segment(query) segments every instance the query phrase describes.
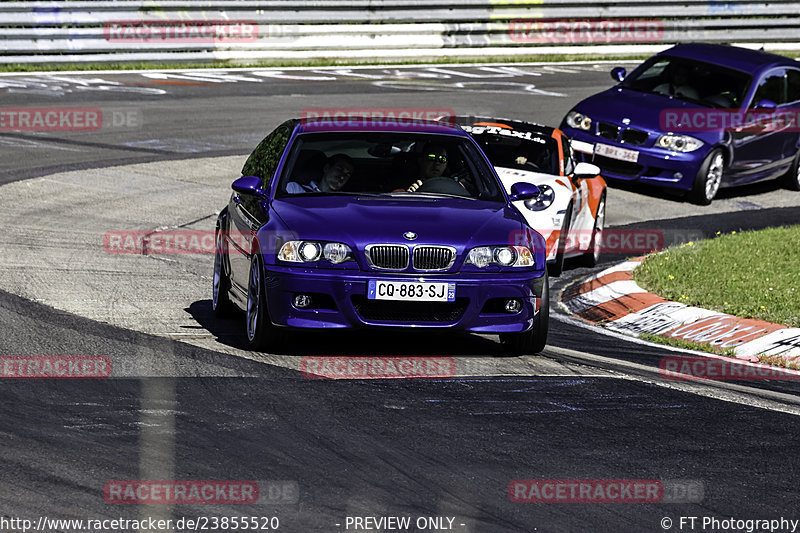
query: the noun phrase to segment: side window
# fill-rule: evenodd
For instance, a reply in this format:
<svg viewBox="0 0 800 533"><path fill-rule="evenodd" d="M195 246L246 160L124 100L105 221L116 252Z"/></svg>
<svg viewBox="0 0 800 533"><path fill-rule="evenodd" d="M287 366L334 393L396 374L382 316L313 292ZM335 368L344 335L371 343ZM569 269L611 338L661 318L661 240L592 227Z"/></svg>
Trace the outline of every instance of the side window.
<svg viewBox="0 0 800 533"><path fill-rule="evenodd" d="M800 70L787 69L787 102L790 103L800 101Z"/></svg>
<svg viewBox="0 0 800 533"><path fill-rule="evenodd" d="M265 183L265 188L267 183L273 176L291 135L292 128L290 122L287 121L277 128L264 139L258 145L248 158L242 169L242 176L256 176L262 179Z"/></svg>
<svg viewBox="0 0 800 533"><path fill-rule="evenodd" d="M786 71L772 72L760 82L751 103L751 108L755 107L760 100L769 100L779 105L787 103L787 80Z"/></svg>

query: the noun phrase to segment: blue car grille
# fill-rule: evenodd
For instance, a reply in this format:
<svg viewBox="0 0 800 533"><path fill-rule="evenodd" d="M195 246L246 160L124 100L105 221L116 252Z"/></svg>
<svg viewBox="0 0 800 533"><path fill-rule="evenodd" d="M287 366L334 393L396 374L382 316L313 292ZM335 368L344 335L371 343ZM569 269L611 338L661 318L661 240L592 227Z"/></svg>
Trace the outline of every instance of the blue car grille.
<svg viewBox="0 0 800 533"><path fill-rule="evenodd" d="M384 270L406 270L409 265L409 247L402 244L375 244L366 247L366 254L368 261L372 267ZM412 268L419 271L438 271L445 270L452 266L456 257L456 250L450 246L420 245L414 247Z"/></svg>
<svg viewBox="0 0 800 533"><path fill-rule="evenodd" d="M414 269L427 271L442 270L449 268L455 260L455 251L453 248L441 246L415 246L413 253L413 263Z"/></svg>
<svg viewBox="0 0 800 533"><path fill-rule="evenodd" d="M403 270L407 268L409 264L409 251L407 246L401 245L371 245L366 249L367 258L372 266L379 269L394 270Z"/></svg>
<svg viewBox="0 0 800 533"><path fill-rule="evenodd" d="M631 145L642 145L647 142L649 136L648 132L638 129L622 127L609 122L599 122L597 128L597 135L606 139L622 142Z"/></svg>

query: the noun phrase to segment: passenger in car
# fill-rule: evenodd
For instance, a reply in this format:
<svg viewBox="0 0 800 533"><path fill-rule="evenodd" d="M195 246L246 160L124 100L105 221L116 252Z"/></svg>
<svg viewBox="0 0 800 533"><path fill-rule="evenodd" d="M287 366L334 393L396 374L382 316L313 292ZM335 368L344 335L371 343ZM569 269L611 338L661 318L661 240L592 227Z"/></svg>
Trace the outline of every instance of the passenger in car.
<svg viewBox="0 0 800 533"><path fill-rule="evenodd" d="M355 170L355 165L352 159L345 154L339 153L328 158L323 168L322 175L318 183L313 180L306 184L293 181L286 184L286 192L290 194L299 194L309 192L335 192L341 190L350 178Z"/></svg>

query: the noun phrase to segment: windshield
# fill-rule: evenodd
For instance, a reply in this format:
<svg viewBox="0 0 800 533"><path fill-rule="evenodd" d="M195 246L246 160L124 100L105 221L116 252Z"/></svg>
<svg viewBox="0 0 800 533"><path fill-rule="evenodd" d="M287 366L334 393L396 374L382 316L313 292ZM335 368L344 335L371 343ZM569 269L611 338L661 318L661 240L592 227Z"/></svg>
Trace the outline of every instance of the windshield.
<svg viewBox="0 0 800 533"><path fill-rule="evenodd" d="M463 127L473 136L494 167L500 167L559 175L559 165L558 148L556 140L549 136L530 131L520 131L494 126L478 126L474 125Z"/></svg>
<svg viewBox="0 0 800 533"><path fill-rule="evenodd" d="M742 100L751 81L751 77L745 73L708 63L690 59L659 55L650 59L633 71L621 84L625 88L648 93L660 94L716 108L737 108L741 106Z"/></svg>
<svg viewBox="0 0 800 533"><path fill-rule="evenodd" d="M504 202L501 189L493 172L483 159L474 144L464 137L406 133L321 132L300 135L295 142L283 171L276 196L352 194L386 195L391 194L437 194Z"/></svg>

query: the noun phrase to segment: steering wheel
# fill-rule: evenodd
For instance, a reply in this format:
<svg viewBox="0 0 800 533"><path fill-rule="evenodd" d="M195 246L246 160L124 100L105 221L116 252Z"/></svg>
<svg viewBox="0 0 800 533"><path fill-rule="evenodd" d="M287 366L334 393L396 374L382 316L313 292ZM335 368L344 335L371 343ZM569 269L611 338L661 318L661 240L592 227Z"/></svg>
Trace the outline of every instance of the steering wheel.
<svg viewBox="0 0 800 533"><path fill-rule="evenodd" d="M428 192L446 194L468 197L472 196L466 188L450 177L441 176L427 179L422 184L417 190L417 192Z"/></svg>

